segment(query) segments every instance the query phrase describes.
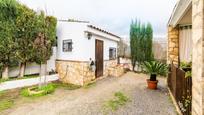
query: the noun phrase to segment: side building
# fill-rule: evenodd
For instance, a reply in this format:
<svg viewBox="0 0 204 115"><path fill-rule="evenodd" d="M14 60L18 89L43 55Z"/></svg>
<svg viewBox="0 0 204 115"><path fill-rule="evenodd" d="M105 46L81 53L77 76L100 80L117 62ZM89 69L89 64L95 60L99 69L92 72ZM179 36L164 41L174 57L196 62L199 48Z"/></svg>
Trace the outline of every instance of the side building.
<svg viewBox="0 0 204 115"><path fill-rule="evenodd" d="M118 42L122 39L118 36L97 27L90 24L89 22L73 21L59 20L57 27L57 49L56 70L60 76L60 80L65 83L70 83L79 85L83 85L97 78L107 76L109 75L114 76L119 76L123 72L122 67L117 66L117 54Z"/></svg>

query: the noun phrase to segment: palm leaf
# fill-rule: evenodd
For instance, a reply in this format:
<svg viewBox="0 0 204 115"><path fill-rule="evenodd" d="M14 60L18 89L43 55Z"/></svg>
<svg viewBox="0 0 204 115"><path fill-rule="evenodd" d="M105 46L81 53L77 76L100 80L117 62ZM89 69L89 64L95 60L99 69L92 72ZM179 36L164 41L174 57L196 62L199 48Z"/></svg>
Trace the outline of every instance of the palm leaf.
<svg viewBox="0 0 204 115"><path fill-rule="evenodd" d="M168 70L168 69L167 65L157 61L151 61L147 62L144 62L142 65L142 67L146 73L151 74L163 75L161 76L165 75L166 75L166 74Z"/></svg>

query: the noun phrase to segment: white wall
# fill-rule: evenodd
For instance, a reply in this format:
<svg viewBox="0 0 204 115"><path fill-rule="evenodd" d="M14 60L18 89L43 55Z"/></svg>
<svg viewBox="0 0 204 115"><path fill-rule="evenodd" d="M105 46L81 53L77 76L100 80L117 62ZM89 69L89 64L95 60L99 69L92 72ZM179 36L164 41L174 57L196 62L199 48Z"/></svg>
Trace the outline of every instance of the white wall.
<svg viewBox="0 0 204 115"><path fill-rule="evenodd" d="M99 36L93 35L92 40L93 38L94 43L96 39L101 40L103 41L104 47L104 55L103 53L104 57L104 60L109 60L109 48L116 48L116 52L117 50L117 42L115 41L110 40ZM94 46L94 51L95 53L95 44ZM95 59L95 54L94 54L94 58L92 59ZM116 53L116 58L117 56L117 51Z"/></svg>
<svg viewBox="0 0 204 115"><path fill-rule="evenodd" d="M95 40L98 39L103 41L104 43L104 60L109 60L109 48L111 47L115 47L117 50L117 41L110 40L114 38L106 38L98 35L104 35L105 37L104 33L101 32L96 30L96 31L93 32L97 34L95 36L94 33L89 41L85 35L85 31L87 31L92 30L88 27L86 26L89 24L85 23L70 22L66 22L58 21L57 32L58 39L57 58L59 60L63 60L82 61L89 61L90 58L92 58L92 60L95 60ZM63 52L63 40L67 40L65 39L72 39L73 43L73 50L70 52ZM105 35L108 36L110 35Z"/></svg>
<svg viewBox="0 0 204 115"><path fill-rule="evenodd" d="M57 30L58 43L57 54L57 59L60 60L65 60L82 61L88 61L94 54L94 42L91 42L94 40L89 40L86 38L85 37L84 31L86 30L87 26L87 24L86 23L68 22L66 22L58 21ZM70 52L63 52L63 40L67 40L68 39L72 39L73 45L73 50Z"/></svg>
<svg viewBox="0 0 204 115"><path fill-rule="evenodd" d="M38 74L40 71L40 65L39 65L35 63L28 63L26 64L25 75ZM55 70L55 66L56 54L56 47L53 47L53 54L47 62L47 71L49 72L53 70ZM15 67L13 68L9 68L9 77L14 77L18 76L19 72L19 67Z"/></svg>

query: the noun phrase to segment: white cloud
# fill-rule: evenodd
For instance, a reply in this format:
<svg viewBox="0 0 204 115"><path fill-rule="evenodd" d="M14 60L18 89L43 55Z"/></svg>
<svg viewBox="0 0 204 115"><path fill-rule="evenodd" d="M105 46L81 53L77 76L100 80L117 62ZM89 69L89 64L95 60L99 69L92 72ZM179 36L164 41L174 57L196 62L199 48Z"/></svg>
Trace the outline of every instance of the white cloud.
<svg viewBox="0 0 204 115"><path fill-rule="evenodd" d="M148 22L152 23L154 31L154 35L165 35L167 30L167 23L174 6L177 0L18 0L21 2L36 10L41 9L47 9L48 14L53 15L54 15L60 19L77 18L75 19L83 20L87 20L97 25L114 33L121 35L128 35L129 33L129 26L132 19L138 18L143 22Z"/></svg>

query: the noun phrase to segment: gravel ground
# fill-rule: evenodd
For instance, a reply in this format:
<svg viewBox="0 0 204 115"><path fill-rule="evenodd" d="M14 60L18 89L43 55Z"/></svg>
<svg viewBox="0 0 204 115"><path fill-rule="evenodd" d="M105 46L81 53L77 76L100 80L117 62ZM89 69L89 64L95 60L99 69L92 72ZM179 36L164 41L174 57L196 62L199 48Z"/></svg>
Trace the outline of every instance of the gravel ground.
<svg viewBox="0 0 204 115"><path fill-rule="evenodd" d="M3 112L2 114L11 115L102 115L106 113L103 110L103 106L108 100L112 99L115 92L120 91L129 97L131 101L124 106L119 108L116 112L108 112L108 114L113 115L172 115L176 115L175 109L169 97L166 85L166 80L163 78L159 78L159 86L158 90L150 90L146 88L146 82L147 76L143 74L137 74L130 72L119 78L110 77L102 80L97 81L96 85L89 88L82 88L75 90L71 91L62 89L58 89L54 94L50 95L31 103L24 104L20 104L8 110Z"/></svg>

